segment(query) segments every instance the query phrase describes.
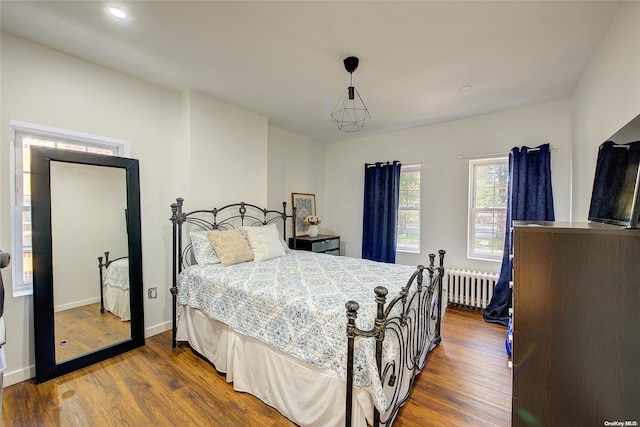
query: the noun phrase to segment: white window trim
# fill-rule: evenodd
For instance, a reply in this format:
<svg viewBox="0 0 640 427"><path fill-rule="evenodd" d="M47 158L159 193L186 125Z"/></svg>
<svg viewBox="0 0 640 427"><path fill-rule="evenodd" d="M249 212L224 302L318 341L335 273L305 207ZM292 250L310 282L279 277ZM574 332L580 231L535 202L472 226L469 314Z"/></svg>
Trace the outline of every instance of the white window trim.
<svg viewBox="0 0 640 427"><path fill-rule="evenodd" d="M423 162L417 162L413 163L401 163L401 173L404 171L420 171L420 203L419 216L420 220L419 227L420 227L419 231L418 248L403 247L396 244L396 251L403 253L421 253L422 224L421 222L422 218L422 175L423 167L422 169Z"/></svg>
<svg viewBox="0 0 640 427"><path fill-rule="evenodd" d="M15 120L10 120L10 181L11 195L10 199L11 207L11 228L12 268L12 289L14 297L31 295L33 291L32 282L24 283L23 279L22 238L22 213L25 206L17 204L18 196L23 197L22 191L18 191L16 176L16 164L22 164L22 147L16 147L16 132L39 134L45 136L64 139L77 140L94 145L107 147L111 149L115 148L119 157L130 157L130 143L127 141L68 130L61 129ZM22 189L22 184L20 184L20 190Z"/></svg>
<svg viewBox="0 0 640 427"><path fill-rule="evenodd" d="M468 192L467 237L467 258L469 259L493 262L502 262L503 256L481 256L474 253L472 249L473 245L473 237L475 233L473 218L473 204L475 189L474 175L473 171L474 165L483 164L489 164L501 162L508 162L508 156L502 156L498 157L480 158L469 159L469 166L468 170L469 180ZM497 209L491 209L491 211L495 211ZM508 208L504 208L505 212Z"/></svg>

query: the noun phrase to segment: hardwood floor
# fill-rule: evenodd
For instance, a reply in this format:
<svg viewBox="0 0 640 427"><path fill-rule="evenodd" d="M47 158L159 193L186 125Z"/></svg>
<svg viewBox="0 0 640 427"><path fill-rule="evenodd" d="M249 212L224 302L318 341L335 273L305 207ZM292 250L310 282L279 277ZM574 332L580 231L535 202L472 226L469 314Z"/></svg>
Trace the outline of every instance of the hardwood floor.
<svg viewBox="0 0 640 427"><path fill-rule="evenodd" d="M171 349L170 331L146 339L146 346L78 371L38 385L30 380L4 388L2 419L3 426L214 426L294 426L291 422L253 396L236 392L213 367L186 348ZM479 312L461 310L449 307L443 321L442 344L433 351L425 369L418 377L410 400L401 410L394 427L457 426L510 426L511 374L506 365L503 327L483 322Z"/></svg>
<svg viewBox="0 0 640 427"><path fill-rule="evenodd" d="M60 362L75 358L79 356L126 340L131 338L131 326L129 321L123 322L121 318L107 311L100 313L100 302L54 313L55 325L54 329L56 346L55 353L56 361Z"/></svg>
<svg viewBox="0 0 640 427"><path fill-rule="evenodd" d="M499 325L484 323L480 312L456 309L449 307L444 318L442 329L442 343L431 355L426 367L419 376L410 399L402 409L398 420L394 423L394 427L439 426L509 427L511 417L511 372L507 365L504 340L506 329Z"/></svg>

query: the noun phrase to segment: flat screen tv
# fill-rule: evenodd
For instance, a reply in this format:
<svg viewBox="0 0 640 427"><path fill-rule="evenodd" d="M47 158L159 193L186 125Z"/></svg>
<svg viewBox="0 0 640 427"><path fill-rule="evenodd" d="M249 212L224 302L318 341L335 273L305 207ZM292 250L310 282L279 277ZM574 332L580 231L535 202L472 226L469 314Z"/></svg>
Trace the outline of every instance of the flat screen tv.
<svg viewBox="0 0 640 427"><path fill-rule="evenodd" d="M640 115L599 147L588 219L589 221L610 224L630 228L638 228L640 213Z"/></svg>

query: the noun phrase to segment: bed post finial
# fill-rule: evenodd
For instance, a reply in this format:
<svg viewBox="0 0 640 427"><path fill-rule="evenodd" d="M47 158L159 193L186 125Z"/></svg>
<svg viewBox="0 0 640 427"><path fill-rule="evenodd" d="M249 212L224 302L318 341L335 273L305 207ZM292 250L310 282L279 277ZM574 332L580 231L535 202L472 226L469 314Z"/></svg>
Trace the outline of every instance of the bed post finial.
<svg viewBox="0 0 640 427"><path fill-rule="evenodd" d="M384 306L386 302L386 297L388 294L388 289L383 286L378 286L373 290L376 295L377 311L375 323L376 328L375 332L376 338L380 343L384 338L384 325L385 321ZM380 368L380 366L377 367Z"/></svg>
<svg viewBox="0 0 640 427"><path fill-rule="evenodd" d="M172 214L171 221L175 223L178 216L181 212L184 199L182 198L177 198L175 203L173 203L169 206L171 206Z"/></svg>
<svg viewBox="0 0 640 427"><path fill-rule="evenodd" d="M388 289L386 287L382 286L378 286L374 289L374 293L376 294L376 301L378 304L382 303L383 305L386 301L386 297L388 293Z"/></svg>
<svg viewBox="0 0 640 427"><path fill-rule="evenodd" d="M359 309L359 304L354 301L349 301L344 305L347 310L348 327L347 328L347 336L355 337L355 320L357 317L357 312Z"/></svg>
<svg viewBox="0 0 640 427"><path fill-rule="evenodd" d="M182 213L182 208L184 199L182 198L177 198L175 203L171 203L172 217L169 219L171 220L173 224L181 224L185 221L186 217L186 215Z"/></svg>

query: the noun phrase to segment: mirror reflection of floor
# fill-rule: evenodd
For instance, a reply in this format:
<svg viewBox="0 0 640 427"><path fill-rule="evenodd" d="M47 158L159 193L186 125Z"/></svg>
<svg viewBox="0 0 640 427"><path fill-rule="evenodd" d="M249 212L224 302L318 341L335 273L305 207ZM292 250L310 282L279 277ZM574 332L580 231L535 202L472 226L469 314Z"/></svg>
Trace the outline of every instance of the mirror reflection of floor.
<svg viewBox="0 0 640 427"><path fill-rule="evenodd" d="M129 321L124 322L117 316L107 311L100 313L100 303L95 303L55 313L55 350L57 363L75 358L84 354L127 340L131 338L131 326Z"/></svg>

